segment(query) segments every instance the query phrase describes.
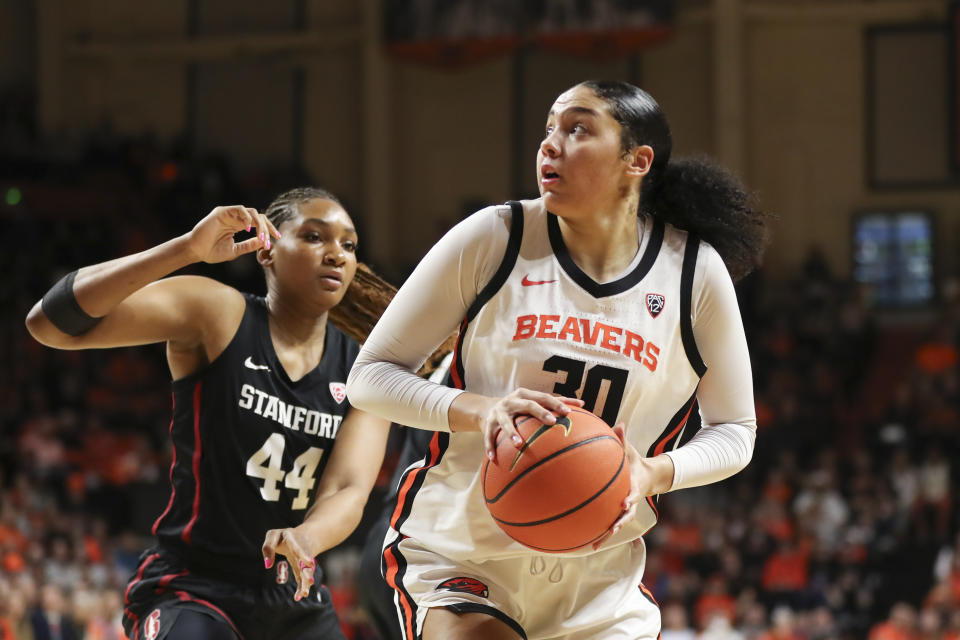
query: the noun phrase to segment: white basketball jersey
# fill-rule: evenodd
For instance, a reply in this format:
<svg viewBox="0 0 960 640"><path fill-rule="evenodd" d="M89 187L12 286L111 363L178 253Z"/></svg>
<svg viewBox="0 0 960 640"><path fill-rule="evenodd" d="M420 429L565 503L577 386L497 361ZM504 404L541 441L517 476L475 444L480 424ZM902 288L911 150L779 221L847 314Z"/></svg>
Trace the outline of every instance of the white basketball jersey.
<svg viewBox="0 0 960 640"><path fill-rule="evenodd" d="M586 407L612 425L625 421L628 438L642 455L651 456L676 447L695 399L696 388L705 370L694 341L690 317L692 284L699 243L696 237L659 222L644 220L646 244L625 275L612 282L598 284L576 266L564 245L558 220L537 201L513 203L510 241L499 269L471 307L463 321L451 371L454 386L497 398L521 387L583 399ZM452 559L478 560L537 554L510 539L499 529L484 505L479 479L484 447L479 433L436 433L424 462L411 468L400 482L398 504L390 522L395 530ZM607 545L630 541L646 532L658 520L655 498L639 504L636 518ZM575 555L592 552L589 546Z"/></svg>

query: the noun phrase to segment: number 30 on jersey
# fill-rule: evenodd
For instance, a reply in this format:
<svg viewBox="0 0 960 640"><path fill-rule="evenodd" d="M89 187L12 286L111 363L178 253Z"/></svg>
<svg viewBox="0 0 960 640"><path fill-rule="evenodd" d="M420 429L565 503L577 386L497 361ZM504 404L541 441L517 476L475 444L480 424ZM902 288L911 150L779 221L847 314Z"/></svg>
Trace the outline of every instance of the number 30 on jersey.
<svg viewBox="0 0 960 640"><path fill-rule="evenodd" d="M264 484L259 490L264 500L272 502L280 499L280 490L278 486L281 481L287 489L292 489L298 492L291 505L292 510L304 510L309 504L311 491L317 482L314 476L324 451L312 446L295 459L293 468L287 473L281 467L285 443L283 435L276 432L267 438L262 447L249 458L246 467L246 475L264 480Z"/></svg>

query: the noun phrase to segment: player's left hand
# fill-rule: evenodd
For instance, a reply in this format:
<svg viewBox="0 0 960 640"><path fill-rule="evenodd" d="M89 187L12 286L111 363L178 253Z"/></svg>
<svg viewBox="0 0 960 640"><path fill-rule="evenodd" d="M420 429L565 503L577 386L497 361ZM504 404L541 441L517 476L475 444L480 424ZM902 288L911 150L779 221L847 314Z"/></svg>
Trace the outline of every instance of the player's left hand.
<svg viewBox="0 0 960 640"><path fill-rule="evenodd" d="M622 505L624 509L620 516L608 530L592 545L595 551L635 517L638 503L648 497L666 491L672 483L673 473L672 462L667 455L654 458L644 458L626 438L626 424L620 421L613 429L625 450L630 470L630 490Z"/></svg>
<svg viewBox="0 0 960 640"><path fill-rule="evenodd" d="M307 545L305 535L296 528L285 528L283 529L274 529L267 531L262 548L265 569L271 569L275 562L276 555L281 555L286 558L297 581L297 588L293 599L297 601L308 596L311 588L314 584L314 579L316 564L316 559L306 551Z"/></svg>

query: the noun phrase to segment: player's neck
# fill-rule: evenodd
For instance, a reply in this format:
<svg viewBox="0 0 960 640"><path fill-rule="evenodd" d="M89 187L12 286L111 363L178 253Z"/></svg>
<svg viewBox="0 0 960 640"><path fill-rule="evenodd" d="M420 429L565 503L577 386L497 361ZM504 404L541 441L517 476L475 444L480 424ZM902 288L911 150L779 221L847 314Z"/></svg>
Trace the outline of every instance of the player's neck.
<svg viewBox="0 0 960 640"><path fill-rule="evenodd" d="M325 336L328 313L324 311L318 313L316 309L310 309L304 301L290 302L285 300L281 297L267 293L267 305L269 312L272 338L276 344L293 347L308 347L312 344L317 344L321 351Z"/></svg>
<svg viewBox="0 0 960 640"><path fill-rule="evenodd" d="M640 240L637 232L638 222L635 208L630 210L620 207L609 213L597 213L585 217L559 219L563 240L571 257L580 269L598 283L609 282L621 274L635 258L640 246Z"/></svg>

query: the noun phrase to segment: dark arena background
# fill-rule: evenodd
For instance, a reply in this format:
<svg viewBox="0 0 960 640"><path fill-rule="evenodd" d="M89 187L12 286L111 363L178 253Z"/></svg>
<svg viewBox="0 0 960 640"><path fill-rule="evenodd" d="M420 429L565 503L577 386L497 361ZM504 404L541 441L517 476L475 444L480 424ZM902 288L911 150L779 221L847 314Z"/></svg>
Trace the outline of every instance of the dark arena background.
<svg viewBox="0 0 960 640"><path fill-rule="evenodd" d="M397 286L436 239L462 217L489 203L537 194L533 160L548 107L561 90L586 78L624 79L657 97L671 121L676 155L709 154L741 176L775 220L765 263L737 287L753 363L758 430L755 455L746 470L720 484L668 494L661 502L661 523L649 533L645 583L663 610L663 639L960 639L960 456L960 90L960 7L946 0L203 0L0 0L0 270L0 639L119 639L124 587L168 497L170 393L162 346L79 352L44 349L23 328L28 308L71 269L137 251L187 231L217 203L265 207L273 195L298 184L319 184L340 196L360 227L360 258ZM360 549L381 506L399 451L400 427L396 428L366 520L346 542L321 558L345 632L355 640L377 638L355 593ZM264 280L252 256L224 265L189 269L261 293Z"/></svg>

